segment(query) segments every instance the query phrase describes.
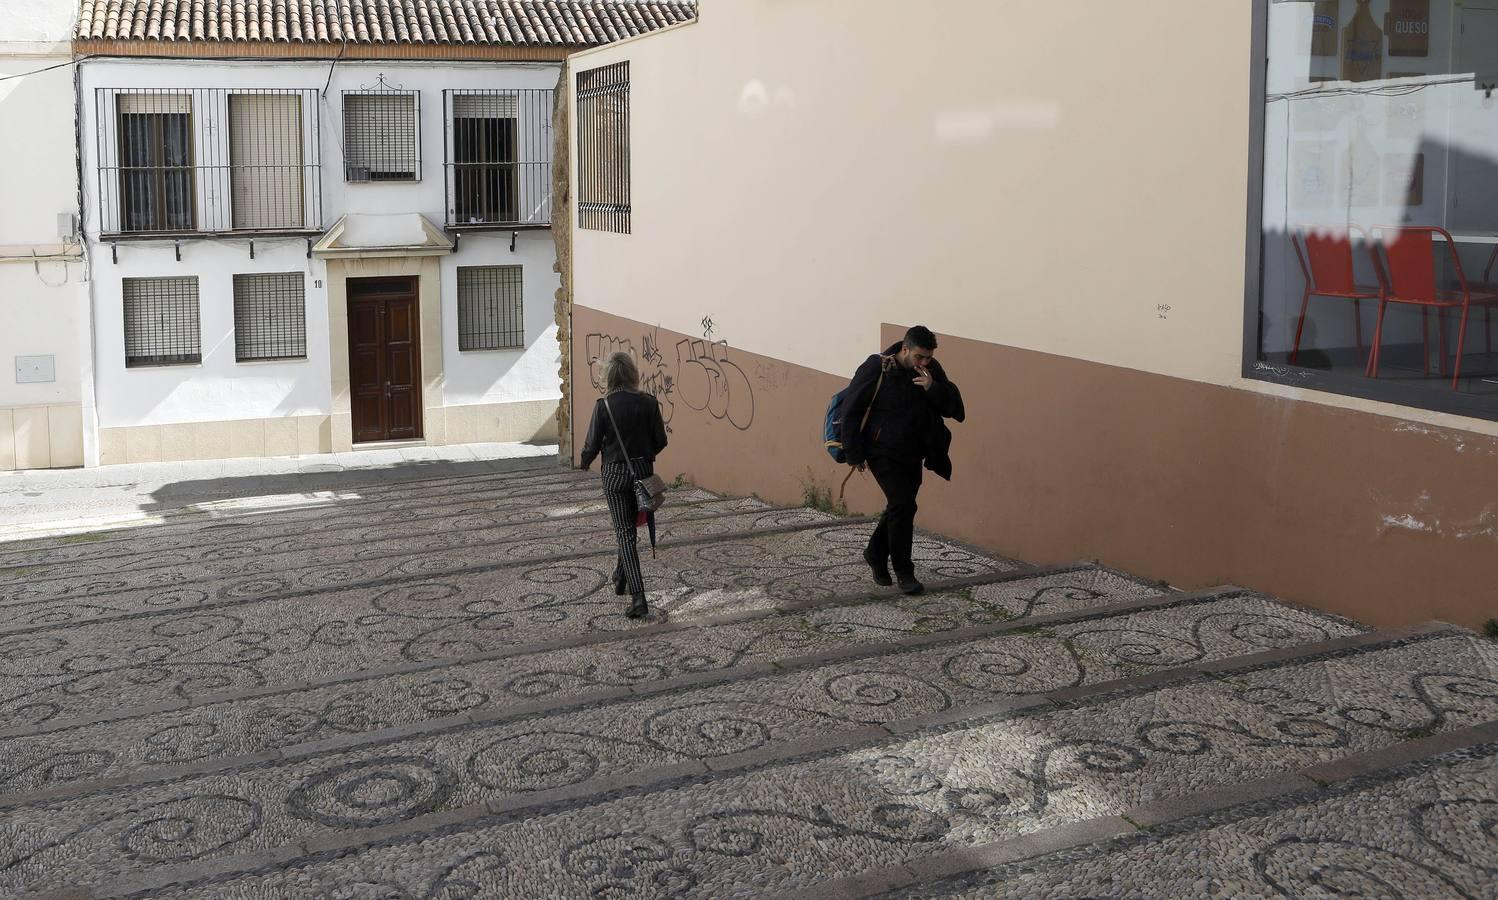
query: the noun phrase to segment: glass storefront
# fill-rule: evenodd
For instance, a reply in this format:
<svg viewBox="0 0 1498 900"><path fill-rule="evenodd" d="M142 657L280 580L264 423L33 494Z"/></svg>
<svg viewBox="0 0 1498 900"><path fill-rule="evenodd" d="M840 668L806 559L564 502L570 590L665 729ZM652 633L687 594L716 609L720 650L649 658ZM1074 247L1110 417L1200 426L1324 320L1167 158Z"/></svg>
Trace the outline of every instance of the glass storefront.
<svg viewBox="0 0 1498 900"><path fill-rule="evenodd" d="M1498 0L1274 0L1269 7L1264 160L1263 254L1258 343L1259 367L1293 374L1324 373L1306 383L1417 404L1498 414Z"/></svg>

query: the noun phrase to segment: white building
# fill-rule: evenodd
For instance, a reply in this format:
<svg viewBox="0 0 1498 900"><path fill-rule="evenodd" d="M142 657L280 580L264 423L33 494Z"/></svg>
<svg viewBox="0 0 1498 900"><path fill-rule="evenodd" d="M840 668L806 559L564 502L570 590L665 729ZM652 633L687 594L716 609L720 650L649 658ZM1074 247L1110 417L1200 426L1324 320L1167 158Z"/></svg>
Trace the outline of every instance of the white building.
<svg viewBox="0 0 1498 900"><path fill-rule="evenodd" d="M73 77L69 43L75 12L74 0L7 0L0 14L0 196L0 469L74 466L83 464L83 361L86 351L87 272L74 233L78 205Z"/></svg>
<svg viewBox="0 0 1498 900"><path fill-rule="evenodd" d="M85 437L89 462L108 463L326 452L394 442L454 443L552 438L560 392L554 301L558 283L550 224L553 92L567 51L689 18L691 5L620 0L491 4L390 1L383 19L371 4L213 0L206 4L141 3L123 12L101 0L83 0L78 35L84 230L92 261L95 431Z"/></svg>

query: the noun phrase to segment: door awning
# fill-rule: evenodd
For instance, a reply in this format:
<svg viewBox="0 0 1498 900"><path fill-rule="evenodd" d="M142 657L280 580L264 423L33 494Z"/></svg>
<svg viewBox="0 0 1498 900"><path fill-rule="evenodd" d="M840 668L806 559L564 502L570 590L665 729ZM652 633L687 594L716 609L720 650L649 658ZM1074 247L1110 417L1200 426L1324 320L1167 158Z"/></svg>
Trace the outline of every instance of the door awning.
<svg viewBox="0 0 1498 900"><path fill-rule="evenodd" d="M322 258L370 258L444 255L454 252L454 243L441 229L420 213L402 214L346 214L326 232L313 248L313 253Z"/></svg>

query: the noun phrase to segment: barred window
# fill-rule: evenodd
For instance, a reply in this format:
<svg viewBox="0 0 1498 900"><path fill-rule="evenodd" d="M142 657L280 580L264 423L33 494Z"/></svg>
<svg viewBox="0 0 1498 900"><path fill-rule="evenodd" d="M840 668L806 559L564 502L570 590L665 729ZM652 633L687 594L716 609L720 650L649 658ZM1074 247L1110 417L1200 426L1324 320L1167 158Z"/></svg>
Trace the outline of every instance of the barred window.
<svg viewBox="0 0 1498 900"><path fill-rule="evenodd" d="M383 181L420 181L419 95L415 92L358 91L345 93L343 101L344 149L346 180L352 182Z"/></svg>
<svg viewBox="0 0 1498 900"><path fill-rule="evenodd" d="M491 267L459 267L458 274L459 348L462 351L479 350L514 349L524 347L522 266L495 266Z"/></svg>
<svg viewBox="0 0 1498 900"><path fill-rule="evenodd" d="M298 359L306 357L305 303L305 278L301 272L266 274L238 274L234 276L234 309L236 358L238 362L267 360Z"/></svg>
<svg viewBox="0 0 1498 900"><path fill-rule="evenodd" d="M626 234L631 233L629 62L623 62L578 73L577 86L577 153L579 177L577 191L580 228Z"/></svg>
<svg viewBox="0 0 1498 900"><path fill-rule="evenodd" d="M305 182L308 174L304 158L304 132L302 98L296 91L282 93L237 93L228 95L230 169L232 197L232 227L237 230L252 229L302 228L305 223Z"/></svg>
<svg viewBox="0 0 1498 900"><path fill-rule="evenodd" d="M118 168L121 229L128 232L152 232L189 231L194 228L195 212L191 96L178 93L155 92L118 95Z"/></svg>
<svg viewBox="0 0 1498 900"><path fill-rule="evenodd" d="M161 278L123 278L123 304L126 367L201 363L198 278L194 277L165 277Z"/></svg>

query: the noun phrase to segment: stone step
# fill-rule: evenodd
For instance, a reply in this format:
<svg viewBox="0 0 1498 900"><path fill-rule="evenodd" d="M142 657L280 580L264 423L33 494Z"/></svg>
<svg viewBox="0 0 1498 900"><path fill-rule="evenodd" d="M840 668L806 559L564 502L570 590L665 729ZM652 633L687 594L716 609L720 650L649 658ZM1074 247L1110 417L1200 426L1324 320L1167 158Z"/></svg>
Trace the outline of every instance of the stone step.
<svg viewBox="0 0 1498 900"><path fill-rule="evenodd" d="M29 598L0 604L0 634L53 630L82 623L232 607L255 601L315 596L326 591L385 586L515 567L535 569L552 564L564 565L577 559L618 552L612 529L593 528L569 534L444 547L445 538L439 537L387 555L363 555L363 546L346 544L306 554L267 568L257 558L223 563L229 569L248 569L235 575L132 587L132 582L161 580L150 573L140 580L125 575L80 583L98 593L83 596ZM810 509L779 510L759 508L746 512L722 512L703 516L679 515L661 521L658 533L670 547L694 546L720 538L749 537L779 531L824 527L844 520Z"/></svg>
<svg viewBox="0 0 1498 900"><path fill-rule="evenodd" d="M1174 804L1176 808L1145 810L1034 835L1026 840L974 848L922 864L919 871L888 871L827 883L796 897L836 900L877 896L897 900L1112 896L1125 889L1130 896L1182 897L1377 896L1421 898L1495 896L1494 874L1498 874L1498 840L1493 817L1498 808L1498 723L1487 724L1348 758L1359 774L1329 782L1314 768ZM946 866L969 866L986 861L989 865L963 875L923 882L921 878Z"/></svg>
<svg viewBox="0 0 1498 900"><path fill-rule="evenodd" d="M371 484L368 480L332 478L288 489L279 483L255 493L152 509L149 533L176 534L214 523L278 516L305 517L309 512L324 511L335 501L340 507L361 508L382 511L394 503L411 502L428 494L437 498L476 494L501 496L508 490L589 481L586 475L548 467L536 470ZM142 523L109 525L110 517L103 517L97 534L61 534L50 531L31 537L8 539L2 547L8 552L41 550L51 548L65 549L79 542L92 545L127 542L142 535ZM79 518L78 525L86 525L91 520ZM38 522L32 528L44 527Z"/></svg>
<svg viewBox="0 0 1498 900"><path fill-rule="evenodd" d="M611 546L606 552L486 566L468 566L431 576L426 570L439 561L418 562L399 575L370 582L357 566L319 572L323 585L303 578L288 586L279 575L236 582L206 609L124 612L110 620L44 627L24 633L0 634L0 715L17 726L82 715L116 706L134 707L325 677L328 673L518 649L587 633L626 631L649 626L623 617L627 601L615 596L610 581L617 557ZM825 602L871 586L860 554L870 526L854 519L831 523L800 524L672 544L644 566L656 616L688 619L779 608L800 601ZM1018 564L924 536L915 545L919 573L930 582L990 577L1021 568ZM773 511L763 515L780 519L790 513ZM162 606L179 600L164 592Z"/></svg>
<svg viewBox="0 0 1498 900"><path fill-rule="evenodd" d="M459 559L468 566L573 554L614 539L607 508L535 522L503 523L503 513L466 514L429 520L418 529L370 528L356 542L340 534L269 538L154 555L149 566L134 561L128 568L111 572L38 578L0 586L0 628L47 624L31 620L40 615L55 622L80 620L64 617L70 601L80 604L82 617L91 618L111 608L130 609L130 594L196 590L207 601L238 579L282 576L355 566L359 575L373 575L414 559ZM674 505L658 516L658 535L665 540L697 538L712 533L733 531L736 519L758 519L775 510L760 501L703 497ZM808 510L783 510L783 524L833 520L833 516ZM120 600L119 605L96 607L98 601Z"/></svg>
<svg viewBox="0 0 1498 900"><path fill-rule="evenodd" d="M314 683L177 702L150 709L113 710L95 717L0 731L0 797L57 788L86 789L79 781L141 776L143 770L283 750L295 745L426 722L433 728L465 723L468 714L524 716L564 706L582 706L674 689L703 680L731 680L764 674L770 664L783 669L994 635L1056 623L1113 618L1138 610L1212 603L1218 597L1235 597L1237 604L1266 609L1266 602L1239 596L1241 592L1160 595L1150 586L1105 570L1089 567L1000 581L950 593L810 607L696 625L673 623L637 632L595 634L571 639L555 649L335 674ZM1087 598L1090 608L1068 600L1069 612L1052 611L1046 597ZM1284 634L1322 637L1345 630L1339 622L1329 632L1313 631L1307 623ZM1267 608L1261 621L1283 627L1292 623ZM1274 646L1254 636L1258 643L1234 642L1239 647Z"/></svg>
<svg viewBox="0 0 1498 900"><path fill-rule="evenodd" d="M542 520L552 508L568 509L576 504L601 499L597 481L572 476L553 476L523 484L413 499L391 508L391 502L343 499L336 494L297 498L298 508L211 516L206 514L183 516L183 521L115 534L85 535L7 545L0 552L0 564L15 578L15 570L93 560L129 558L235 542L249 538L266 538L332 531L356 540L360 529L368 529L373 521L385 525L415 522L460 511L478 514L495 511L528 512ZM255 498L262 503L276 498Z"/></svg>
<svg viewBox="0 0 1498 900"><path fill-rule="evenodd" d="M323 897L357 882L381 897L463 882L485 896L529 896L538 884L558 895L758 897L805 889L853 871L915 865L932 855L1115 816L1216 787L1253 782L1397 745L1416 727L1423 733L1451 731L1498 717L1498 683L1487 679L1494 647L1456 629L1438 627L1397 635L1358 635L1317 647L1304 647L1023 697L953 721L953 710L890 721L876 709L914 697L914 684L890 692L914 667L825 669L819 690L757 692L754 682L720 686L727 708L702 707L694 697L642 699L633 714L603 706L592 721L507 723L511 739L528 734L537 751L518 756L492 741L462 748L454 735L420 753L404 743L366 749L356 760L326 766L315 756L273 781L272 793L256 793L228 775L187 777L123 799L101 794L9 812L5 828L11 854L0 862L0 879L35 890L93 881L98 895L258 898ZM516 779L540 782L636 755L635 768L558 788L494 798ZM822 734L827 711L849 700L877 723L835 735ZM865 689L828 693L832 678L851 690L860 671ZM664 766L658 743L687 761ZM766 745L765 730L788 737Z"/></svg>
<svg viewBox="0 0 1498 900"><path fill-rule="evenodd" d="M224 853L313 853L362 847L390 828L434 828L454 816L511 815L525 835L486 835L479 843L524 847L543 835L542 854L516 854L511 864L532 867L498 895L512 896L520 883L566 885L565 896L583 896L605 885L577 882L566 843L612 821L671 827L682 812L700 816L685 834L708 838L707 856L742 857L740 822L768 818L788 827L778 838L792 858L765 860L757 871L722 872L712 885L688 871L712 897L783 888L759 879L782 877L808 835L828 832L853 844L906 837L908 854L933 841L969 841L1027 809L1042 828L1106 802L1089 783L1077 792L1069 779L1142 772L1131 788L1168 792L1272 768L1290 757L1317 761L1390 741L1389 732L1370 727L1355 734L1332 713L1298 715L1288 730L1260 694L1267 686L1229 687L1203 673L1227 667L1239 678L1277 680L1248 666L1242 636L1279 635L1278 659L1252 661L1315 682L1326 665L1382 671L1386 654L1423 652L1449 660L1472 637L1448 629L1391 644L1387 634L1298 643L1345 629L1340 623L1250 597L1235 596L968 640L947 640L826 664L715 676L717 683L519 718L498 709L443 728L405 729L289 748L276 755L175 769L156 781L58 791L6 810L17 852L0 869L54 886L139 874L168 882L119 839L141 813L190 822L173 853L199 841L205 865ZM558 801L593 806L556 814L588 817L561 828L571 836L559 841L546 810ZM1132 705L1144 723L1132 748L1118 726L1116 707ZM822 880L840 873L831 860L822 852L803 859ZM1386 679L1375 679L1368 701L1398 701ZM1151 676L1120 682L1142 657L1153 660ZM624 785L644 792L631 800L608 801L607 793ZM1498 714L1498 697L1477 701L1461 694L1461 702ZM1183 721L1176 712L1230 722ZM1183 657L1199 660L1194 667L1168 666ZM776 795L774 811L757 801Z"/></svg>

